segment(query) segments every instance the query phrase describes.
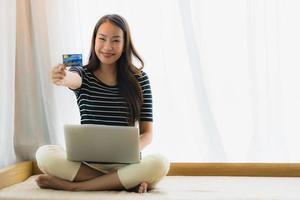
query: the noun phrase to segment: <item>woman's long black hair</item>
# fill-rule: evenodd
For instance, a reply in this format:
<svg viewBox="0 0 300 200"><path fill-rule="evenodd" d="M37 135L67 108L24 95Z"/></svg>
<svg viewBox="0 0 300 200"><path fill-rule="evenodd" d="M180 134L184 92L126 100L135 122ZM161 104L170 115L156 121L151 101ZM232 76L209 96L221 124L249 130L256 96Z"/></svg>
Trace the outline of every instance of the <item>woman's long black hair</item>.
<svg viewBox="0 0 300 200"><path fill-rule="evenodd" d="M95 26L93 33L91 44L90 54L88 63L86 66L89 70L93 72L101 66L101 62L98 58L95 52L95 41L97 34L98 29L102 23L109 21L114 24L120 28L123 32L124 38L124 43L123 52L117 62L117 78L118 88L120 93L126 100L129 110L128 122L130 126L133 126L136 120L139 120L143 98L142 91L139 83L135 75L141 76L141 70L144 66L144 63L142 59L138 54L133 45L129 28L128 24L124 18L116 14L109 14L111 15L106 15L99 19ZM133 56L138 59L141 64L141 68L138 68L133 64L132 59Z"/></svg>

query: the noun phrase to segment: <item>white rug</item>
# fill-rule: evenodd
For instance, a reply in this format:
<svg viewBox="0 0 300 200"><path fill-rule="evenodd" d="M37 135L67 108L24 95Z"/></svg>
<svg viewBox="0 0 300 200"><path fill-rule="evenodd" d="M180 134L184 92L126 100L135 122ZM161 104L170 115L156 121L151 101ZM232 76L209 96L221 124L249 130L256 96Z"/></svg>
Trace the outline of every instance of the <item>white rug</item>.
<svg viewBox="0 0 300 200"><path fill-rule="evenodd" d="M12 200L27 199L38 200L36 199L47 200L79 199L94 200L139 200L143 199L148 200L173 200L221 199L231 200L236 199L256 199L269 200L294 199L300 200L300 178L291 178L255 177L240 177L186 176L169 176L164 178L157 186L157 188L145 194L140 194L123 191L106 191L84 192L73 192L44 189L40 189L36 184L34 180L35 176L33 176L23 182L0 190L0 199Z"/></svg>

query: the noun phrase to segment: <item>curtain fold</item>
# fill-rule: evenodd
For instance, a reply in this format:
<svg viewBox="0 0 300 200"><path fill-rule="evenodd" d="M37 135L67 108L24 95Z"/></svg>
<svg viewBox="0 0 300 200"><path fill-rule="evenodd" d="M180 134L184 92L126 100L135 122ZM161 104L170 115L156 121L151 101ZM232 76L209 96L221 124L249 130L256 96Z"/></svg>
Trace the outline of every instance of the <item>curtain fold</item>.
<svg viewBox="0 0 300 200"><path fill-rule="evenodd" d="M196 94L197 107L195 108L201 116L201 121L198 123L203 125L203 131L197 133L202 135L201 139L199 142L207 145L202 149L203 155L206 159L204 159L211 162L215 161L220 162L224 162L227 160L220 133L219 133L216 122L213 115L207 92L205 86L203 76L200 50L198 45L193 41L196 41L196 37L195 33L194 28L197 24L193 24L192 18L191 1L185 1L179 0L179 5L182 21L182 29L184 30L186 47L190 67L193 75L191 78L195 87L194 93ZM204 134L202 133L210 133L208 134Z"/></svg>
<svg viewBox="0 0 300 200"><path fill-rule="evenodd" d="M45 7L45 2L41 1L33 1L26 0L17 2L17 16L16 53L16 93L14 130L14 143L16 154L19 159L23 159L30 160L35 159L35 152L38 147L44 144L60 144L57 135L58 126L55 115L55 110L56 112L54 97L50 80L50 61L48 39L48 31L46 19L47 15Z"/></svg>
<svg viewBox="0 0 300 200"><path fill-rule="evenodd" d="M0 58L1 62L0 67L0 168L16 162L16 158L14 150L13 142L14 122L15 111L14 107L15 103L15 62L16 40L16 0L6 1L1 0L0 3L0 25L1 29L0 34Z"/></svg>

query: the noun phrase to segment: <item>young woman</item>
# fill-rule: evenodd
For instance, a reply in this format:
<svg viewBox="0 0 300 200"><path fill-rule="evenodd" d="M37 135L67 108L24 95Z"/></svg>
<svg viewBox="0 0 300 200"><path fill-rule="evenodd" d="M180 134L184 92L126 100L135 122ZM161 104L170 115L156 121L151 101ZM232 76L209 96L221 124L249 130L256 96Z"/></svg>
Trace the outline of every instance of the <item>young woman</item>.
<svg viewBox="0 0 300 200"><path fill-rule="evenodd" d="M132 56L140 61L143 68L143 62L133 46L128 25L126 21L121 16L113 14L104 16L98 21L94 29L90 53L89 61L87 65L82 67L72 67L67 71L65 66L60 64L52 68L52 80L55 85L68 87L73 90L76 95L81 117L81 124L93 124L127 126L134 126L137 121L139 122L140 132L140 150L142 150L151 143L153 133L152 130L152 98L150 85L147 74L133 65ZM169 169L169 163L167 159L160 155L151 155L144 158L137 164L98 164L83 162L76 162L68 161L64 150L60 147L56 145L44 145L37 150L36 155L38 166L45 174L39 176L36 180L39 187L66 190L120 190L124 189L142 193L151 188L166 175Z"/></svg>

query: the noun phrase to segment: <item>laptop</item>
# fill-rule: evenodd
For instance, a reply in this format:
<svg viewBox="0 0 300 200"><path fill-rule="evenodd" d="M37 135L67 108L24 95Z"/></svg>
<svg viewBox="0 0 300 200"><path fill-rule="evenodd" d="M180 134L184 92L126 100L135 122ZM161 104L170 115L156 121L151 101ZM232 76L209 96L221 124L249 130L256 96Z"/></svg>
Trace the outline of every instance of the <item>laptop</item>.
<svg viewBox="0 0 300 200"><path fill-rule="evenodd" d="M136 127L112 126L100 125L93 125L89 124L83 125L72 125L68 124L64 126L64 132L66 147L66 151L67 159L73 161L99 162L102 163L128 163L128 164L140 162L139 141L139 129Z"/></svg>

